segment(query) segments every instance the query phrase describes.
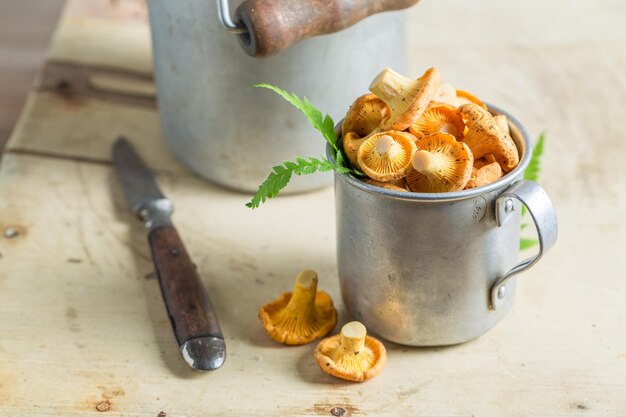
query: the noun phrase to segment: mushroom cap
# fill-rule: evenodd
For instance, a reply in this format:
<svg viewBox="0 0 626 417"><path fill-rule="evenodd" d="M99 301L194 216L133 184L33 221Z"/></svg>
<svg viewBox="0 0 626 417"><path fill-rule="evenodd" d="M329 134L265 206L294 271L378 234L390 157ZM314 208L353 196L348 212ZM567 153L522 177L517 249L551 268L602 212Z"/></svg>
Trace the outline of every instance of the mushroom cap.
<svg viewBox="0 0 626 417"><path fill-rule="evenodd" d="M489 154L479 158L475 158L474 161L474 165L473 165L475 169L479 169L496 161L495 157L491 154Z"/></svg>
<svg viewBox="0 0 626 417"><path fill-rule="evenodd" d="M371 135L366 141L362 143L358 150L357 157L358 164L362 171L370 178L378 181L385 182L405 177L410 169L410 164L411 158L416 149L415 141L415 137L409 133L397 131L386 131Z"/></svg>
<svg viewBox="0 0 626 417"><path fill-rule="evenodd" d="M357 98L350 107L342 123L342 135L344 136L350 132L354 132L360 137L366 137L380 125L384 117L388 112L387 105L379 98L373 94L368 93Z"/></svg>
<svg viewBox="0 0 626 417"><path fill-rule="evenodd" d="M468 189L483 186L492 183L496 181L502 177L502 170L498 162L493 162L483 166L479 168L474 167L472 175L465 188Z"/></svg>
<svg viewBox="0 0 626 417"><path fill-rule="evenodd" d="M456 100L458 106L470 103L478 104L480 106L487 111L487 107L482 101L472 94L466 91L462 90L456 90L457 100Z"/></svg>
<svg viewBox="0 0 626 417"><path fill-rule="evenodd" d="M380 127L384 130L397 130L401 131L407 129L427 108L440 83L440 76L437 68L429 68L418 80L413 80L398 73L389 68L385 68L372 82L369 90L384 101L389 109L389 115L382 122Z"/></svg>
<svg viewBox="0 0 626 417"><path fill-rule="evenodd" d="M508 120L505 114L499 114L494 116L494 118L496 122L506 133L510 135L510 129L508 124Z"/></svg>
<svg viewBox="0 0 626 417"><path fill-rule="evenodd" d="M409 131L418 138L434 133L441 132L452 134L458 140L462 139L465 126L462 118L457 112L455 107L446 104L434 105L431 104L427 110L409 127Z"/></svg>
<svg viewBox="0 0 626 417"><path fill-rule="evenodd" d="M286 292L280 295L279 298L265 305L259 309L259 317L263 323L263 327L273 340L289 345L300 345L309 343L326 335L334 328L337 322L337 312L329 295L323 291L317 291L318 276L313 270L303 270L296 279L293 292Z"/></svg>
<svg viewBox="0 0 626 417"><path fill-rule="evenodd" d="M361 145L365 140L365 138L361 138L357 133L353 132L349 132L342 135L342 143L344 151L346 156L353 166L357 166L357 154L358 150Z"/></svg>
<svg viewBox="0 0 626 417"><path fill-rule="evenodd" d="M381 131L381 129L377 127L368 135L364 137L360 137L356 132L349 132L342 136L342 145L345 153L348 159L354 167L358 167L357 154L361 144L371 136Z"/></svg>
<svg viewBox="0 0 626 417"><path fill-rule="evenodd" d="M468 146L462 142L458 142L452 135L440 132L423 137L416 144L418 149L412 159L413 170L406 177L408 187L411 191L429 193L446 192L462 190L466 185L471 176L474 158Z"/></svg>
<svg viewBox="0 0 626 417"><path fill-rule="evenodd" d="M458 104L458 100L456 90L451 84L447 83L441 83L435 92L431 100L431 103L447 104L456 107Z"/></svg>
<svg viewBox="0 0 626 417"><path fill-rule="evenodd" d="M486 155L492 154L496 159L505 173L510 171L518 165L519 161L519 155L516 147L511 137L498 124L490 112L473 103L469 103L459 107L458 112L462 116L466 123L467 129L463 140L471 149L475 159L481 158Z"/></svg>
<svg viewBox="0 0 626 417"><path fill-rule="evenodd" d="M389 182L382 182L367 178L365 182L372 185L388 189L398 191L409 192L406 188L406 182L404 178L397 180L393 180Z"/></svg>
<svg viewBox="0 0 626 417"><path fill-rule="evenodd" d="M380 374L386 362L387 354L384 345L378 340L366 334L366 328L362 323L355 321L343 326L340 334L326 338L319 343L314 352L314 358L324 372L333 376L347 380L358 382L369 380Z"/></svg>

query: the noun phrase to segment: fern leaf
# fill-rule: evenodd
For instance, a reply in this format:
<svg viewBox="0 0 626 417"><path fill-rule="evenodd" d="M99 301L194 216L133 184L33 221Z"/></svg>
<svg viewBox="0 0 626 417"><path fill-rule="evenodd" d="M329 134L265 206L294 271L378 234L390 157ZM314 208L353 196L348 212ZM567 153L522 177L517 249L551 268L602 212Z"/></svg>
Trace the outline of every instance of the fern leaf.
<svg viewBox="0 0 626 417"><path fill-rule="evenodd" d="M531 159L527 168L524 173L524 179L537 182L541 167L541 157L543 153L545 137L545 133L541 133L536 143L531 156Z"/></svg>
<svg viewBox="0 0 626 417"><path fill-rule="evenodd" d="M348 173L352 171L349 168L335 164L325 159L309 158L296 158L296 162L286 161L281 165L273 167L272 171L266 179L260 186L257 192L246 206L253 209L258 207L267 200L277 196L283 188L285 188L293 175L308 175L317 172L327 172L333 170L342 173Z"/></svg>
<svg viewBox="0 0 626 417"><path fill-rule="evenodd" d="M524 173L524 179L536 182L538 181L540 171L541 167L541 158L544 148L545 134L543 131L539 136L539 137L534 147L529 164L527 168ZM526 214L527 210L525 206L522 206L522 217Z"/></svg>
<svg viewBox="0 0 626 417"><path fill-rule="evenodd" d="M538 240L534 239L532 239L522 238L520 241L520 250L524 250L532 247L538 244Z"/></svg>
<svg viewBox="0 0 626 417"><path fill-rule="evenodd" d="M291 104L305 115L313 127L322 133L322 135L335 152L338 152L337 143L337 137L335 132L333 119L327 114L323 117L321 112L311 104L306 97L302 99L296 95L273 85L265 83L253 85L255 87L268 89L276 93Z"/></svg>

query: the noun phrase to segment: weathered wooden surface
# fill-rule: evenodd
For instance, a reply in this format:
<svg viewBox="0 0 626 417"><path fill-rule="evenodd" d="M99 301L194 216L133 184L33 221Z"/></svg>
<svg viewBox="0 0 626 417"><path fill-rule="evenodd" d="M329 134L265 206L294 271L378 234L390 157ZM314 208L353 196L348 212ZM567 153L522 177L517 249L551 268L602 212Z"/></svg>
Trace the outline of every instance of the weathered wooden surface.
<svg viewBox="0 0 626 417"><path fill-rule="evenodd" d="M622 121L626 100L625 7L618 1L543 2L443 1L424 1L409 12L411 56L416 74L429 65L438 65L447 80L511 111L535 134L544 129L548 134L541 182L552 197L559 213L560 237L556 247L534 269L520 276L516 304L506 320L475 342L449 348L419 349L388 345L388 366L378 378L363 384L344 383L321 374L312 357L313 345L290 348L274 345L262 331L255 313L258 307L289 287L300 268L318 270L321 287L333 296L340 309L340 324L349 319L340 300L336 277L333 190L280 198L253 212L243 206L248 197L214 187L192 176L172 159L159 137L155 107L126 100L150 90L134 86L105 99L83 92L70 95L52 90L34 92L0 166L0 230L13 226L20 234L12 238L0 237L0 416L86 416L104 412L109 416L142 416L285 415L330 415L332 407L342 407L348 415L393 416L622 416L626 414L626 264L625 249L626 175ZM229 349L225 367L209 375L192 372L180 358L160 296L142 226L128 210L109 162L110 144L122 132L133 141L178 209L174 219L218 313ZM117 58L132 50L145 52L114 67L129 72L128 84L149 69L147 32L137 24L73 17L59 31L89 37L91 24L135 32L135 38L107 34L107 46L90 39L90 47L114 51ZM50 55L94 70L113 66L106 54L82 53L80 39L69 35L65 41L57 37Z"/></svg>

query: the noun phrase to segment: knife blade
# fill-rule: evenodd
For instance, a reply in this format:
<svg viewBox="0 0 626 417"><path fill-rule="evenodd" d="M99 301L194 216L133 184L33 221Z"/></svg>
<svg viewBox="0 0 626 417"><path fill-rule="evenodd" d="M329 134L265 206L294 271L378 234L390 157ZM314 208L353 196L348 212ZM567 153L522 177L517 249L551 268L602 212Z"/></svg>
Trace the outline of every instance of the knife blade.
<svg viewBox="0 0 626 417"><path fill-rule="evenodd" d="M213 370L222 366L226 357L225 342L215 313L197 272L171 220L174 205L162 193L154 178L132 146L125 138L119 138L113 145L112 154L114 166L131 209L145 223L152 257L164 301L174 334L184 360L193 368L199 370Z"/></svg>

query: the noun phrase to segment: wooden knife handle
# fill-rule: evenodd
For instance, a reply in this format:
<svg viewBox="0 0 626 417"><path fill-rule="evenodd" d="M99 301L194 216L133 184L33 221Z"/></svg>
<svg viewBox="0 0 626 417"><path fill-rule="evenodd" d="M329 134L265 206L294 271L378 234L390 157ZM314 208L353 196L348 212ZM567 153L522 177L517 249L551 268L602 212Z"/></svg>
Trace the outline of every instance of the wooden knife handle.
<svg viewBox="0 0 626 417"><path fill-rule="evenodd" d="M371 15L381 12L403 9L415 4L420 0L247 0L239 6L236 13L237 17L247 28L247 33L239 35L239 40L244 50L251 56L260 57L268 56L276 53L299 41L312 36L333 33L346 28Z"/></svg>
<svg viewBox="0 0 626 417"><path fill-rule="evenodd" d="M174 333L180 346L192 339L200 337L212 336L224 339L217 318L194 265L191 260L175 228L171 226L167 226L150 231L148 236L151 252L163 297Z"/></svg>

